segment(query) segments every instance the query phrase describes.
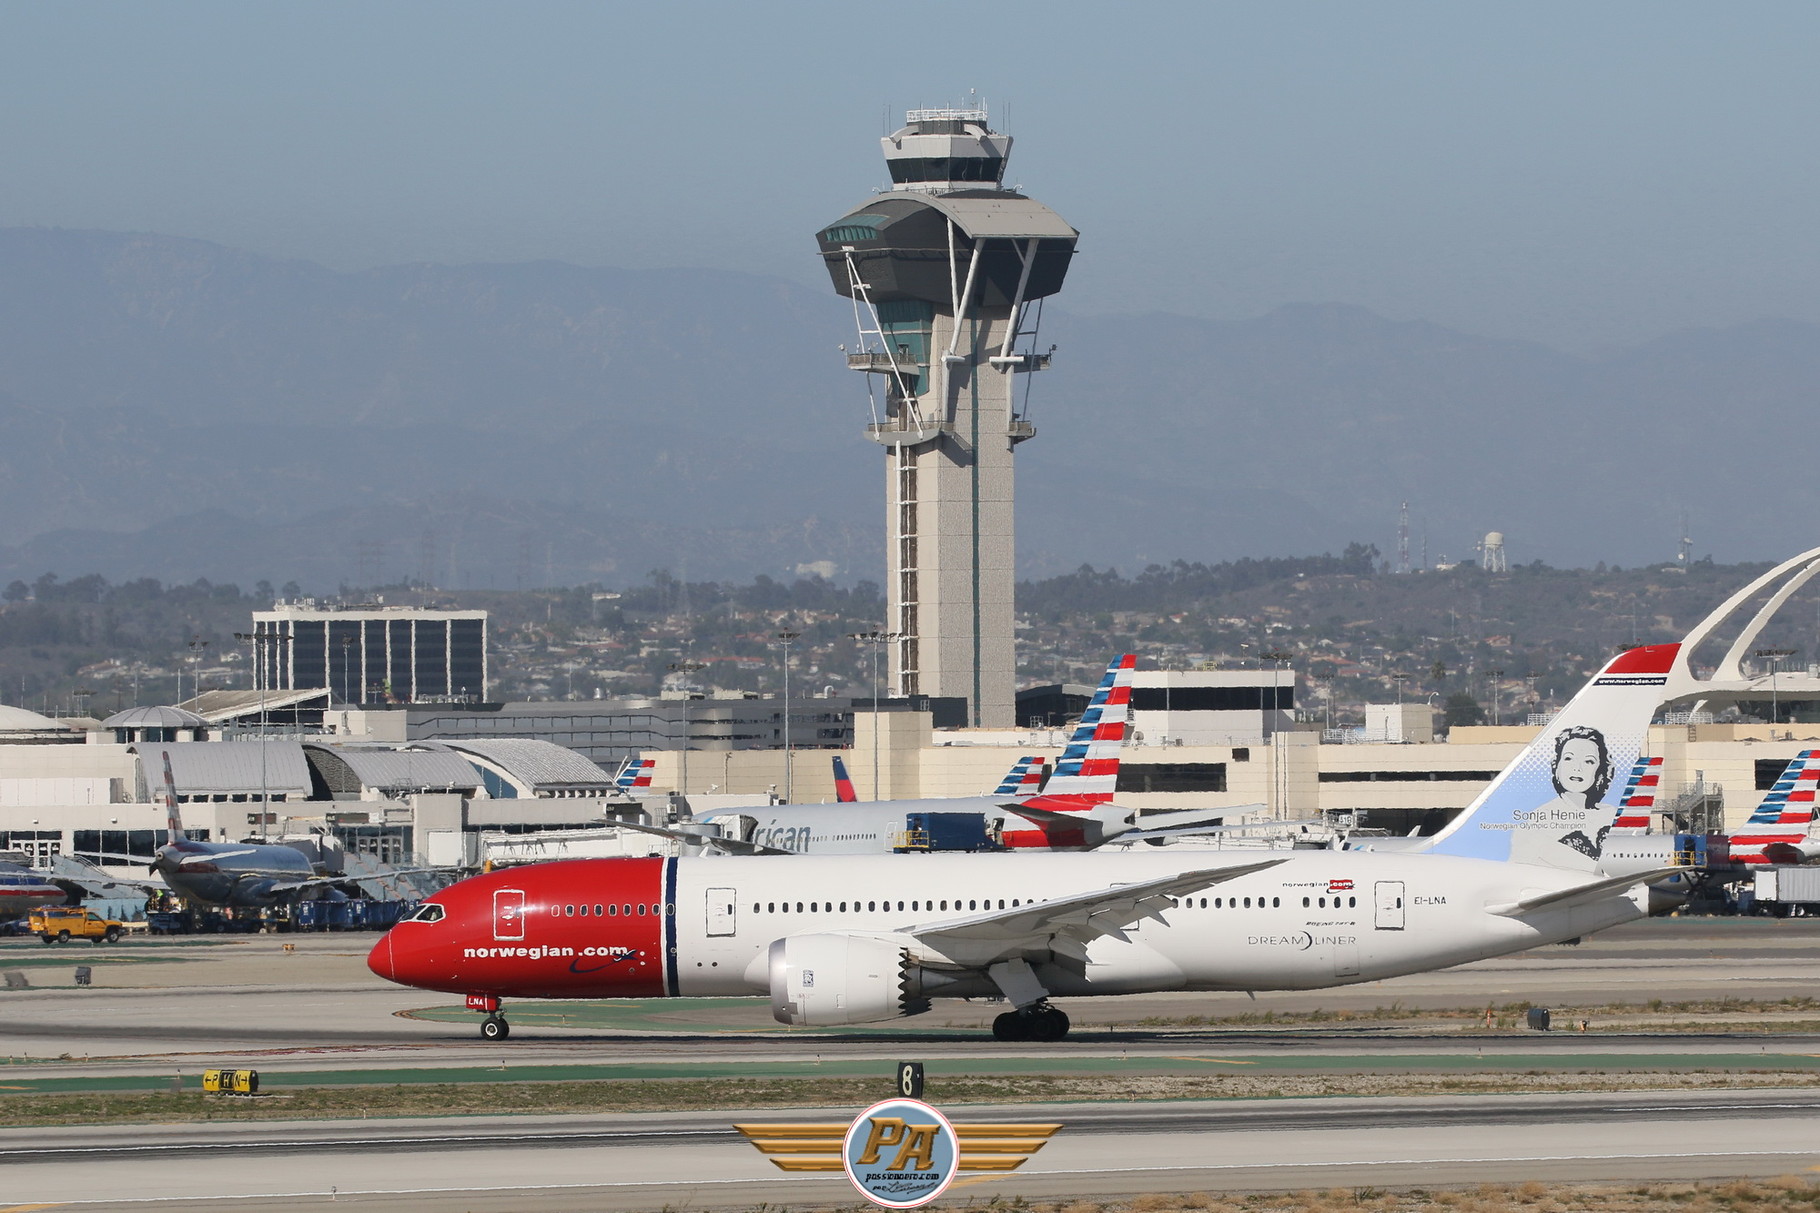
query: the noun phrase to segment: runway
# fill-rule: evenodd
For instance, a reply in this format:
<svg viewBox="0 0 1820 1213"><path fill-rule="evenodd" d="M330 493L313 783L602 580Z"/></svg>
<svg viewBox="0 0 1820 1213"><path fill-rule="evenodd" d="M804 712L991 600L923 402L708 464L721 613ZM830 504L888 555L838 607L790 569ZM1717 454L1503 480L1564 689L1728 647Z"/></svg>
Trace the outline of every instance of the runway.
<svg viewBox="0 0 1820 1213"><path fill-rule="evenodd" d="M904 1023L824 1032L780 1028L762 999L609 1004L569 1011L519 1002L511 1041L487 1045L449 1001L382 982L364 969L368 935L129 943L117 953L0 944L0 972L18 964L34 988L0 992L0 1091L25 1100L36 1090L157 1090L210 1064L258 1067L272 1090L301 1085L735 1074L879 1074L906 1057L928 1062L932 1073L1308 1073L1589 1069L1665 1072L1765 1068L1815 1074L1811 1088L1357 1099L1276 1099L951 1109L959 1121L1058 1120L1069 1126L1015 1176L966 1181L953 1195L1049 1198L1146 1192L1768 1176L1820 1167L1820 923L1678 919L1637 924L1587 941L1425 975L1307 994L1181 994L1067 1001L1077 1031L1059 1045L1001 1045L982 1029L999 1007L951 1003ZM827 1110L245 1123L9 1130L0 1133L0 1189L12 1205L78 1203L101 1209L215 1203L254 1211L362 1204L390 1210L557 1211L745 1207L764 1202L852 1204L845 1180L784 1176L729 1130L734 1119L845 1122L856 1108ZM1731 998L1757 1004L1722 1030L1655 1030L1613 1022L1604 1033L1489 1031L1473 1016L1403 1023L1396 1009L1535 1004L1590 1007ZM1350 1017L1284 1025L1267 1017L1320 1010ZM68 979L76 962L95 966L95 987L77 990Z"/></svg>
<svg viewBox="0 0 1820 1213"><path fill-rule="evenodd" d="M1207 1191L1464 1184L1535 1179L1602 1181L1769 1176L1820 1168L1820 1089L1674 1100L1657 1093L1616 1096L1491 1096L1449 1100L1309 1100L1291 1104L1051 1105L967 1109L955 1118L964 1123L1060 1121L1063 1131L1016 1174L968 1182L955 1195L1039 1198L1109 1196L1150 1191ZM78 1203L102 1209L165 1207L204 1200L246 1210L310 1208L358 1202L400 1211L445 1210L455 1195L467 1210L722 1208L784 1202L852 1203L853 1195L842 1177L805 1179L778 1172L728 1127L737 1120L846 1121L852 1109L814 1112L724 1113L627 1117L498 1118L314 1125L242 1125L14 1131L0 1149L0 1183L18 1204Z"/></svg>

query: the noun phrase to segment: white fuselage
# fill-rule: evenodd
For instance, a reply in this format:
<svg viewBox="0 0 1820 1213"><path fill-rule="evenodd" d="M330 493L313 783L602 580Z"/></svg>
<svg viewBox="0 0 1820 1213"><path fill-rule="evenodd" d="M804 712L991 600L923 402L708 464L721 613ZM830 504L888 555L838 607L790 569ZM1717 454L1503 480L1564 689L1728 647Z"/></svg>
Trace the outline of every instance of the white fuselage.
<svg viewBox="0 0 1820 1213"><path fill-rule="evenodd" d="M1585 884L1591 874L1453 857L1294 852L1274 868L1209 887L1124 931L1125 940L1106 935L1090 943L1084 974L1048 962L1035 966L1047 990L1059 996L1182 990L1314 989L1436 969L1566 940L1645 916L1647 900L1639 891L1615 891L1585 903L1510 916L1489 911L1536 894ZM1241 865L1257 857L1162 850L1155 854L937 855L921 857L775 857L676 861L676 995L754 994L767 989L765 958L771 942L785 936L830 932L900 934L918 962L939 967L948 959L907 932L1030 902L1193 870ZM982 985L936 991L936 996L990 994L990 987Z"/></svg>

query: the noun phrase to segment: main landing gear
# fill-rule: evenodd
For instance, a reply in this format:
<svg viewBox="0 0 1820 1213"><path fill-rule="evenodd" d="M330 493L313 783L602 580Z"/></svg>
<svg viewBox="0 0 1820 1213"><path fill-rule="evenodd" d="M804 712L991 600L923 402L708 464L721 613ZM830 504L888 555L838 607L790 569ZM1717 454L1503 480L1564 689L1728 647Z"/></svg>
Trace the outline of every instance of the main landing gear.
<svg viewBox="0 0 1820 1213"><path fill-rule="evenodd" d="M997 1016L993 1024L994 1038L1001 1041L1019 1041L1049 1042L1063 1040L1070 1028L1070 1021L1065 1013L1043 1001L1024 1008Z"/></svg>

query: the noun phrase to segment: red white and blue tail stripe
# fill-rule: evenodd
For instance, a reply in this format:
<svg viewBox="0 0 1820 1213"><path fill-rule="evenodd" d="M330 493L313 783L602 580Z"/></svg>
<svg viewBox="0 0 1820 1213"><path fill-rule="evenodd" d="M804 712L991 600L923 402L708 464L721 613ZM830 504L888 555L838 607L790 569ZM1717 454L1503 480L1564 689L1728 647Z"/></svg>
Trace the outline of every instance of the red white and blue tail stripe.
<svg viewBox="0 0 1820 1213"><path fill-rule="evenodd" d="M996 797L1021 797L1034 795L1041 791L1043 786L1044 764L1039 756L1027 755L1019 758L1001 783L991 794Z"/></svg>
<svg viewBox="0 0 1820 1213"><path fill-rule="evenodd" d="M1820 751L1803 750L1788 766L1750 818L1730 839L1730 855L1733 862L1751 865L1802 862L1805 857L1800 849L1807 839L1816 812L1816 791L1820 786L1820 763L1815 760Z"/></svg>
<svg viewBox="0 0 1820 1213"><path fill-rule="evenodd" d="M1084 796L1099 800L1110 800L1116 789L1119 755L1130 728L1130 693L1136 659L1134 654L1122 654L1108 666L1105 676L1089 704L1044 789L1045 796Z"/></svg>
<svg viewBox="0 0 1820 1213"><path fill-rule="evenodd" d="M1663 758L1659 756L1640 756L1632 768L1618 802L1618 815L1612 827L1613 832L1648 832L1659 794Z"/></svg>
<svg viewBox="0 0 1820 1213"><path fill-rule="evenodd" d="M857 803L857 795L852 781L840 756L836 755L832 758L834 780L838 803Z"/></svg>
<svg viewBox="0 0 1820 1213"><path fill-rule="evenodd" d="M627 760L618 773L616 780L616 786L619 792L630 796L651 788L656 763L655 759L633 759Z"/></svg>

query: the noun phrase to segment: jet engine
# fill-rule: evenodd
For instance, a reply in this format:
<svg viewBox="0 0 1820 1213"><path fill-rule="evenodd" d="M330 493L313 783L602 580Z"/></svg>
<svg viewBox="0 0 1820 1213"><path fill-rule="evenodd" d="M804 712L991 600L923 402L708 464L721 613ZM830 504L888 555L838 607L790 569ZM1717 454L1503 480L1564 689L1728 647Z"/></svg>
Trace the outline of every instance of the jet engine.
<svg viewBox="0 0 1820 1213"><path fill-rule="evenodd" d="M779 1023L808 1026L829 1026L873 1022L922 1013L931 1006L922 993L924 974L901 941L890 937L825 933L784 938L771 943L768 955L769 981L774 1017Z"/></svg>

